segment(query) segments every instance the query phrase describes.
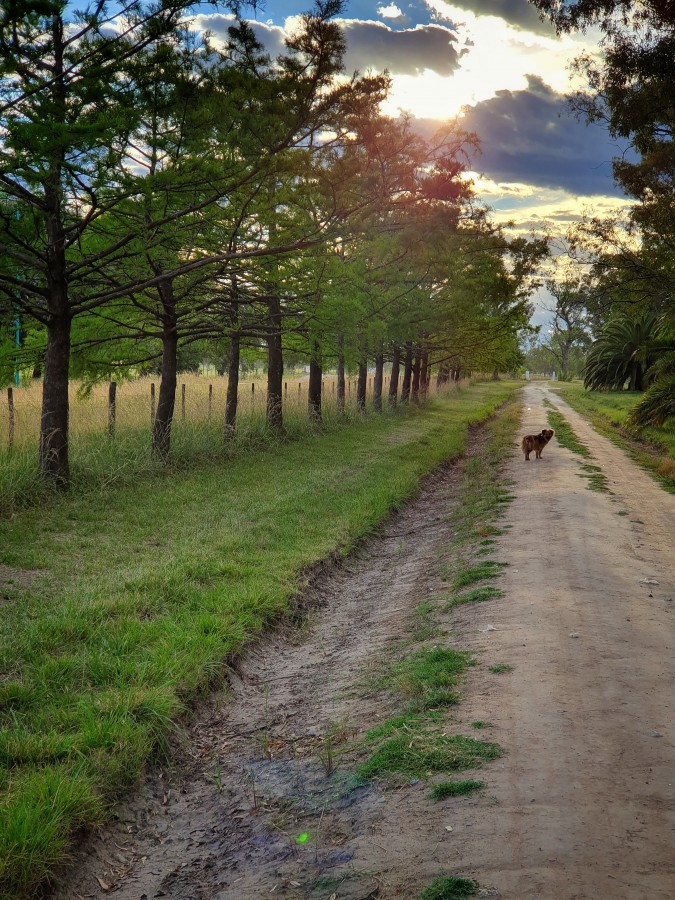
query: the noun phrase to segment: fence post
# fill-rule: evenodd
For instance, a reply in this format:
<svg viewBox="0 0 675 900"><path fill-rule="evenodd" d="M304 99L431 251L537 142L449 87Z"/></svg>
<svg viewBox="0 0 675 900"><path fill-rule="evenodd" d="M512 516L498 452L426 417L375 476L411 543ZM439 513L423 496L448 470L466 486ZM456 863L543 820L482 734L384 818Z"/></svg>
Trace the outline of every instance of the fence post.
<svg viewBox="0 0 675 900"><path fill-rule="evenodd" d="M252 382L251 389L251 394L252 406L254 406L255 400L255 382Z"/></svg>
<svg viewBox="0 0 675 900"><path fill-rule="evenodd" d="M108 402L108 434L111 439L115 436L116 416L116 396L117 384L114 380L109 383Z"/></svg>
<svg viewBox="0 0 675 900"><path fill-rule="evenodd" d="M183 423L186 418L186 388L185 383L182 383L181 388L181 416Z"/></svg>
<svg viewBox="0 0 675 900"><path fill-rule="evenodd" d="M209 383L208 406L208 422L210 426L212 417L212 409L213 389L213 385Z"/></svg>
<svg viewBox="0 0 675 900"><path fill-rule="evenodd" d="M301 393L301 387L302 385L300 381L298 384L298 397L300 397Z"/></svg>
<svg viewBox="0 0 675 900"><path fill-rule="evenodd" d="M15 419L13 389L12 387L7 387L8 411L8 450L12 450L14 441Z"/></svg>
<svg viewBox="0 0 675 900"><path fill-rule="evenodd" d="M285 399L287 399L288 393L288 384L286 380L284 383L284 393Z"/></svg>
<svg viewBox="0 0 675 900"><path fill-rule="evenodd" d="M151 410L151 426L154 426L154 422L156 409L155 396L155 384L153 381L150 386Z"/></svg>

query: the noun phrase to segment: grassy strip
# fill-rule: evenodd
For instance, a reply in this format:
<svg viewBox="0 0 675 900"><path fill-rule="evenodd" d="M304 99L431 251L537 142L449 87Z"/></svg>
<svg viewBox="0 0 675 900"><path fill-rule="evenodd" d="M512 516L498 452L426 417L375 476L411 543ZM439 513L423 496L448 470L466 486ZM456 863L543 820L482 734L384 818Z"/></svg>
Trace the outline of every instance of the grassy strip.
<svg viewBox="0 0 675 900"><path fill-rule="evenodd" d="M625 422L630 412L642 395L634 392L588 392L579 384L559 383L553 387L567 403L588 420L596 430L628 452L632 459L652 474L663 487L671 493L675 492L675 422L670 422L659 428L627 429Z"/></svg>
<svg viewBox="0 0 675 900"><path fill-rule="evenodd" d="M14 571L0 569L4 601L0 608L0 759L0 892L16 898L30 896L67 849L72 828L103 819L108 801L137 778L146 760L164 741L192 698L223 673L223 664L274 619L286 613L301 583L298 572L338 550L345 553L416 489L420 478L444 460L464 451L468 426L484 419L513 392L513 385L484 384L438 399L422 410L411 409L393 417L372 417L352 427L232 458L228 464L175 473L173 478L137 477L135 484L54 499L48 515L34 507L0 523L0 563Z"/></svg>
<svg viewBox="0 0 675 900"><path fill-rule="evenodd" d="M556 438L562 446L587 459L592 458L589 450L579 439L567 421L560 412L556 410L548 400L544 399L544 405L548 407L547 414L549 423L556 432ZM587 489L605 493L611 493L608 487L607 479L600 467L590 464L582 464L579 476L588 479Z"/></svg>
<svg viewBox="0 0 675 900"><path fill-rule="evenodd" d="M448 876L435 879L420 895L420 900L460 900L467 897L475 896L479 890L479 884L472 880L454 876Z"/></svg>
<svg viewBox="0 0 675 900"><path fill-rule="evenodd" d="M483 761L498 757L503 752L498 745L459 735L447 736L441 729L442 714L439 708L458 701L458 695L454 688L473 659L465 652L436 647L415 651L393 665L380 684L409 698L408 707L403 713L382 723L367 733L364 742L369 754L356 770L361 778L397 775L425 777L430 773L456 771L481 765ZM487 560L476 562L475 556L487 549L483 542L493 540L486 536L502 533L492 522L503 514L504 503L512 498L502 485L500 477L501 462L512 445L520 417L520 406L512 402L487 424L488 439L481 451L471 455L465 462L465 474L458 512L452 517L456 532L444 570L444 579L452 583L451 594L445 605L446 609L463 603L484 601L502 594L499 590L489 585L479 586L467 592L456 593L459 588L497 577L505 564ZM417 607L415 635L421 633L426 637L431 631L430 619L434 606L427 602ZM420 616L424 617L424 629L419 628Z"/></svg>
<svg viewBox="0 0 675 900"><path fill-rule="evenodd" d="M546 399L542 402L547 408L547 416L549 424L555 431L555 435L559 444L572 452L585 458L591 458L591 454L587 447L580 441L570 425L560 412Z"/></svg>
<svg viewBox="0 0 675 900"><path fill-rule="evenodd" d="M481 781L471 780L464 780L462 781L444 781L436 784L430 789L429 797L436 801L440 801L450 797L469 795L485 788L485 783Z"/></svg>

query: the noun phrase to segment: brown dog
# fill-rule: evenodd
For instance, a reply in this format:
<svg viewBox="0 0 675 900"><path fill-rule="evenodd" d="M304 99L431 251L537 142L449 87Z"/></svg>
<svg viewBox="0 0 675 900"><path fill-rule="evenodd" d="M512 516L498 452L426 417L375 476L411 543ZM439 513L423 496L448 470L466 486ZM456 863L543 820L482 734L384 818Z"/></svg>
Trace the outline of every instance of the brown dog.
<svg viewBox="0 0 675 900"><path fill-rule="evenodd" d="M529 454L534 450L536 454L536 459L540 459L544 448L554 435L553 429L542 429L539 435L526 435L522 440L521 446L525 456L525 460L529 462Z"/></svg>

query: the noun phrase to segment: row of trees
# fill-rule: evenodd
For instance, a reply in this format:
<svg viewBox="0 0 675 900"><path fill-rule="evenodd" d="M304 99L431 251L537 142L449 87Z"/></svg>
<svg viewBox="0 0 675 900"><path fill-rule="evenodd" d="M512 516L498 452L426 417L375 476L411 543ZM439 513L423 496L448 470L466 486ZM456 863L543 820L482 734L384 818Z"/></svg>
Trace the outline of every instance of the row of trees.
<svg viewBox="0 0 675 900"><path fill-rule="evenodd" d="M578 113L590 121L604 122L613 136L629 144L632 151L614 160L614 179L635 202L624 219L585 221L571 237L573 253L587 271L561 299L572 300L573 316L566 331L570 337L577 324L581 327L581 345L594 335L583 375L588 388L646 390L632 415L633 425L660 424L675 415L675 178L675 17L672 3L653 0L531 0L560 31L568 32L598 26L603 34L600 56L582 56L575 65L586 77L588 89L574 96L572 103Z"/></svg>
<svg viewBox="0 0 675 900"><path fill-rule="evenodd" d="M434 364L442 381L463 368L506 368L518 362L518 333L528 326L527 281L545 248L540 242L508 241L476 203L462 163L477 139L450 125L427 142L403 119L389 119L378 112L389 85L385 76L347 77L343 72L344 39L333 20L341 0L320 0L275 61L266 56L233 0L228 42L219 48L189 29L190 5L183 0L128 0L112 12L96 1L76 13L58 0L18 1L1 8L0 162L0 319L5 325L0 360L6 379L15 364L14 321L20 315L22 364L43 372L43 398L39 456L40 472L60 482L68 482L68 381L72 375L92 380L161 364L161 381L153 432L153 449L163 457L169 453L179 355L190 344L227 360L229 378L226 429L235 428L240 354L244 348L265 355L268 370L267 417L270 428L283 428L282 395L284 352L303 354L310 364L309 410L320 419L322 367L337 366L339 402L346 368L358 369L364 388L368 363L374 361L376 386L388 361L395 386L401 368L403 393Z"/></svg>

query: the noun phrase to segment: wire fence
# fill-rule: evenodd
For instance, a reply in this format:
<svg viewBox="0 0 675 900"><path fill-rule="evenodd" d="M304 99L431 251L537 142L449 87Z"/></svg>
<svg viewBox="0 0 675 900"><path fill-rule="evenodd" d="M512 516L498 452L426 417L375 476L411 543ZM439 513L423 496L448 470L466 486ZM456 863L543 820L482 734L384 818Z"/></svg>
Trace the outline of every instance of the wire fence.
<svg viewBox="0 0 675 900"><path fill-rule="evenodd" d="M150 376L127 381L96 385L84 394L81 384L73 380L70 385L70 435L74 439L97 434L114 436L117 430L146 428L150 431L155 414L160 383ZM39 439L42 397L42 380L36 379L27 385L0 389L0 450L24 449L38 444ZM179 377L173 422L217 426L224 425L228 377L186 374ZM266 378L239 381L237 419L264 415L267 402ZM284 413L300 416L307 414L308 398L308 375L288 377L284 382L283 401ZM337 410L337 375L329 374L322 379L322 408L329 416ZM346 377L345 382L345 406L356 408L357 377ZM374 376L370 373L367 379L366 404L372 404ZM383 381L383 403L385 403L389 386L389 376L385 375ZM436 388L433 380L429 389L433 394Z"/></svg>

